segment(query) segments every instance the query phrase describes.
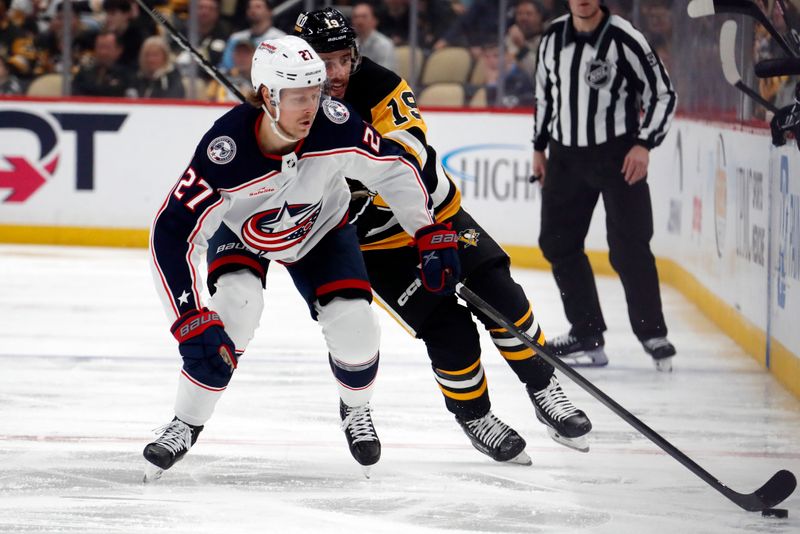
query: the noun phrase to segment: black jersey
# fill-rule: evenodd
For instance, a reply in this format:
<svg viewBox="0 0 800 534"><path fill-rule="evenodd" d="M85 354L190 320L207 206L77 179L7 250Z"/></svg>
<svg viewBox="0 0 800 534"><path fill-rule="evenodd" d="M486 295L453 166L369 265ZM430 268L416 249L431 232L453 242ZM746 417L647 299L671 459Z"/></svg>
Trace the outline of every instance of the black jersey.
<svg viewBox="0 0 800 534"><path fill-rule="evenodd" d="M437 222L453 216L460 206L460 193L437 159L436 151L426 143L427 127L417 106L414 94L407 82L395 73L364 57L358 70L350 77L344 99L349 104L384 137L399 143L416 158L423 171L424 181L433 200ZM351 181L354 197L350 206L351 222L357 226L359 238L363 250L404 247L409 243L409 237L399 225L391 210L383 199L358 183Z"/></svg>

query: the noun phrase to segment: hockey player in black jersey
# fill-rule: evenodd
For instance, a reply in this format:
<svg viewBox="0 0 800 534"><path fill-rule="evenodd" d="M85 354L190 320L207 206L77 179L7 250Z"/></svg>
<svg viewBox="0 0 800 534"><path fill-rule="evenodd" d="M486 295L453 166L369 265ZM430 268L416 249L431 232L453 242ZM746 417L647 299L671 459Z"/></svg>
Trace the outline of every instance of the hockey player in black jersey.
<svg viewBox="0 0 800 534"><path fill-rule="evenodd" d="M320 97L326 74L324 63L305 40L292 36L261 42L253 56L251 102L237 106L220 118L204 136L183 176L172 189L154 220L151 236L153 274L183 360L173 420L164 426L159 437L145 447L146 481L158 478L193 446L228 383L259 322L264 303L263 290L270 260L284 264L325 336L330 366L339 388L342 426L352 455L366 469L380 459L381 447L372 422L369 403L379 362L379 328L371 307L372 291L353 225L347 224L350 192L344 177L352 175L376 190L394 207L402 228L412 236L422 264L421 278L432 292L451 293L459 271L456 233L434 220L431 197L416 162L397 143L383 138L344 102ZM200 262L207 261L207 283L211 298L202 303Z"/></svg>
<svg viewBox="0 0 800 534"><path fill-rule="evenodd" d="M477 317L488 331L496 347L525 386L538 418L557 442L582 451L589 450L586 435L591 429L589 418L569 401L558 382L552 366L538 357L509 333L477 310L459 305L455 296L435 295L419 289L426 283L417 277L413 268L418 259L398 221L397 214L381 193L352 179L353 200L350 206L351 221L356 227L375 296L386 310L408 331L425 342L436 380L444 396L445 404L477 449L498 461L530 462L523 438L491 412L487 382L480 360L479 334L471 316ZM294 32L312 45L326 63L328 93L349 103L386 138L395 140L419 161L433 200L437 221L445 222L458 233L462 281L540 343L546 342L523 290L511 277L509 257L460 205L460 193L439 162L435 151L426 141L427 127L417 107L413 91L401 77L359 54L354 31L340 12L331 7L299 15Z"/></svg>

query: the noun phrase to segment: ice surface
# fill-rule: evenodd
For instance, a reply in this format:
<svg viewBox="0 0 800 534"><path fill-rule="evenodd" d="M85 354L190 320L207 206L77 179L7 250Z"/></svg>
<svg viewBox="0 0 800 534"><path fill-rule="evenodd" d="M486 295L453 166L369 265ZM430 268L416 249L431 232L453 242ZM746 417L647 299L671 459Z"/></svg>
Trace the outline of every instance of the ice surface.
<svg viewBox="0 0 800 534"><path fill-rule="evenodd" d="M533 466L496 464L473 449L443 404L423 347L379 310L383 331L381 367L373 403L376 426L383 443L383 457L367 481L349 454L338 421L338 401L320 332L281 266L270 268L263 321L229 388L194 449L156 484L142 485L142 448L154 436L150 431L171 419L179 361L168 323L153 289L145 250L17 246L0 247L0 532L130 533L309 532L695 533L800 532L800 497L796 494L779 506L789 510L789 519L766 518L740 510L571 382L561 379L566 392L594 421L590 453L584 455L553 443L538 422L523 388L484 334L482 341L494 412L526 438ZM606 336L609 367L582 371L590 380L722 481L739 492L752 492L782 467L800 474L800 403L677 292L666 286L662 294L671 338L679 351L673 375L658 374L630 331L622 289L617 278L597 278L609 330ZM547 335L563 334L567 326L550 273L515 269L514 277L524 286Z"/></svg>

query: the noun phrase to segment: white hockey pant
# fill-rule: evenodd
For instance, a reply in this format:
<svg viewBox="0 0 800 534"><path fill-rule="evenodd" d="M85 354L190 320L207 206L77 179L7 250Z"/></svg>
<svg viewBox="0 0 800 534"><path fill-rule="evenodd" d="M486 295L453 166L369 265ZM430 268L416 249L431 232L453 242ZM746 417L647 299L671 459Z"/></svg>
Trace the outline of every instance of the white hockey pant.
<svg viewBox="0 0 800 534"><path fill-rule="evenodd" d="M351 299L335 298L324 306L316 305L318 318L329 352L329 359L342 401L349 406L360 406L366 404L372 396L374 383L378 370L380 331L378 320L368 302L362 299Z"/></svg>
<svg viewBox="0 0 800 534"><path fill-rule="evenodd" d="M221 275L215 285L216 291L209 301L209 309L216 311L220 316L226 331L235 345L237 357L241 356L252 338L257 327L264 307L263 290L259 277L247 269ZM212 388L194 381L181 372L174 411L178 418L191 425L204 425L210 418L225 388Z"/></svg>

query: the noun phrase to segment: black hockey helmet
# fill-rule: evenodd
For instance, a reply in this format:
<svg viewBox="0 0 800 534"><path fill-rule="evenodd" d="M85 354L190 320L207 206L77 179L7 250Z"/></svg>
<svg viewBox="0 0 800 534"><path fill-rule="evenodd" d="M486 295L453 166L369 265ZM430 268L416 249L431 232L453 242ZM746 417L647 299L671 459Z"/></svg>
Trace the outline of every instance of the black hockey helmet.
<svg viewBox="0 0 800 534"><path fill-rule="evenodd" d="M355 31L341 12L332 7L328 7L323 9L302 13L298 16L293 33L308 42L317 53L328 53L350 48L352 62L351 73L357 69L361 59L357 44Z"/></svg>

